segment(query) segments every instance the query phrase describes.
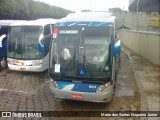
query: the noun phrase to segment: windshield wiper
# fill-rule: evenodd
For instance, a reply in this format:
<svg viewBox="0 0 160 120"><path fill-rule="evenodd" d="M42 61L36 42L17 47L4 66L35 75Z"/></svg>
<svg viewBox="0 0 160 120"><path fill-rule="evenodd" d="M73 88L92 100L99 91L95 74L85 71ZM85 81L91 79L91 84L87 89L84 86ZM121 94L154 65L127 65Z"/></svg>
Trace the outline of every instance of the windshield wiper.
<svg viewBox="0 0 160 120"><path fill-rule="evenodd" d="M21 54L21 59L23 56L23 49L22 51L23 47L22 49L23 46L21 46L20 41L20 39L18 43L16 42L15 52L14 53L13 57L14 59L16 54Z"/></svg>
<svg viewBox="0 0 160 120"><path fill-rule="evenodd" d="M94 78L94 76L93 72L90 67L87 59L85 55L85 47L84 49L83 62L84 66L86 66L87 64L91 78L95 79Z"/></svg>
<svg viewBox="0 0 160 120"><path fill-rule="evenodd" d="M17 54L17 50L16 48L13 56L14 59L16 54Z"/></svg>
<svg viewBox="0 0 160 120"><path fill-rule="evenodd" d="M17 40L16 38L16 42L15 51L13 57L14 59L16 54L17 54L18 46Z"/></svg>

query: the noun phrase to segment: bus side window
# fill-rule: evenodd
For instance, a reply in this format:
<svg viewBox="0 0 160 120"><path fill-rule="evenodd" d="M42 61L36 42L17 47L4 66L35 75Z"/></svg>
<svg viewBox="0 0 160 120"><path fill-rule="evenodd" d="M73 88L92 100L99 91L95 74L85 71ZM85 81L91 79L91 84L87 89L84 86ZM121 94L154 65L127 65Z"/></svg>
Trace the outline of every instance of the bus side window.
<svg viewBox="0 0 160 120"><path fill-rule="evenodd" d="M50 24L49 24L45 26L44 29L44 36L51 34Z"/></svg>

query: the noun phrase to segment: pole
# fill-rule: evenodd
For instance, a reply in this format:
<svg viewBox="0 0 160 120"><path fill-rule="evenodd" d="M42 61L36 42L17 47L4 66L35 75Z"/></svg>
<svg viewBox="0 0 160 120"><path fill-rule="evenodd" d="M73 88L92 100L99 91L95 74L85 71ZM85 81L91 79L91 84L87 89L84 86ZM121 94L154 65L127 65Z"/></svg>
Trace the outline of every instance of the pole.
<svg viewBox="0 0 160 120"><path fill-rule="evenodd" d="M137 0L137 32L138 30L138 18L139 6L139 0Z"/></svg>
<svg viewBox="0 0 160 120"><path fill-rule="evenodd" d="M125 21L124 14L124 5L123 8L123 22L122 20L123 24L122 22L123 26L125 26L124 23L125 25L124 19Z"/></svg>

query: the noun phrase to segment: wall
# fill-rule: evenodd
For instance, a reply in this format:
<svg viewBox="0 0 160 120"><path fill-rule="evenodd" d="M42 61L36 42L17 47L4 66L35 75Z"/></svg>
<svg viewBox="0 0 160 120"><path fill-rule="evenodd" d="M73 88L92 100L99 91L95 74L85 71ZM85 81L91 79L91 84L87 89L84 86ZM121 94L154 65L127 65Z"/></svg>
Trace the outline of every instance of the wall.
<svg viewBox="0 0 160 120"><path fill-rule="evenodd" d="M123 25L133 30L145 31L149 31L160 32L160 31L160 20L158 24L159 24L158 26L153 26L149 25L149 19L151 18L155 18L160 19L160 14L154 13L155 14L151 13L153 14L142 13L138 13L138 14L134 12L135 13L129 12L131 13L123 13L115 14L116 18L116 29Z"/></svg>
<svg viewBox="0 0 160 120"><path fill-rule="evenodd" d="M151 62L157 65L160 65L160 33L148 32L141 31L127 30L121 30L117 31L117 32L122 42L122 44L134 51L136 53L140 55Z"/></svg>

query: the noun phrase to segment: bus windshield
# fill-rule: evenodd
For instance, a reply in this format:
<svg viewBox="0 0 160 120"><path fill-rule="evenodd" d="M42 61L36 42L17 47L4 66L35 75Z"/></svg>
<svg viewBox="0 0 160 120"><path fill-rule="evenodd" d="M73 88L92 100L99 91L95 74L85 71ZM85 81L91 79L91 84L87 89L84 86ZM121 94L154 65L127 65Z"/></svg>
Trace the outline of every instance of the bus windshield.
<svg viewBox="0 0 160 120"><path fill-rule="evenodd" d="M96 79L97 78L103 78L110 77L112 72L111 63L111 48L112 50L111 44L111 40L113 32L112 33L112 28L108 27L82 27L79 31L77 28L77 35L75 30L68 29L70 30L70 32L66 30L62 32L65 34L58 34L56 38L53 41L51 49L50 62L50 71L54 74L58 74L62 76L63 77L81 77L81 79L90 78ZM67 34L72 33L72 36Z"/></svg>
<svg viewBox="0 0 160 120"><path fill-rule="evenodd" d="M13 58L26 60L24 59L39 59L43 57L39 51L39 42L40 36L41 36L43 31L43 27L41 26L12 26L9 34L8 49L8 57Z"/></svg>

